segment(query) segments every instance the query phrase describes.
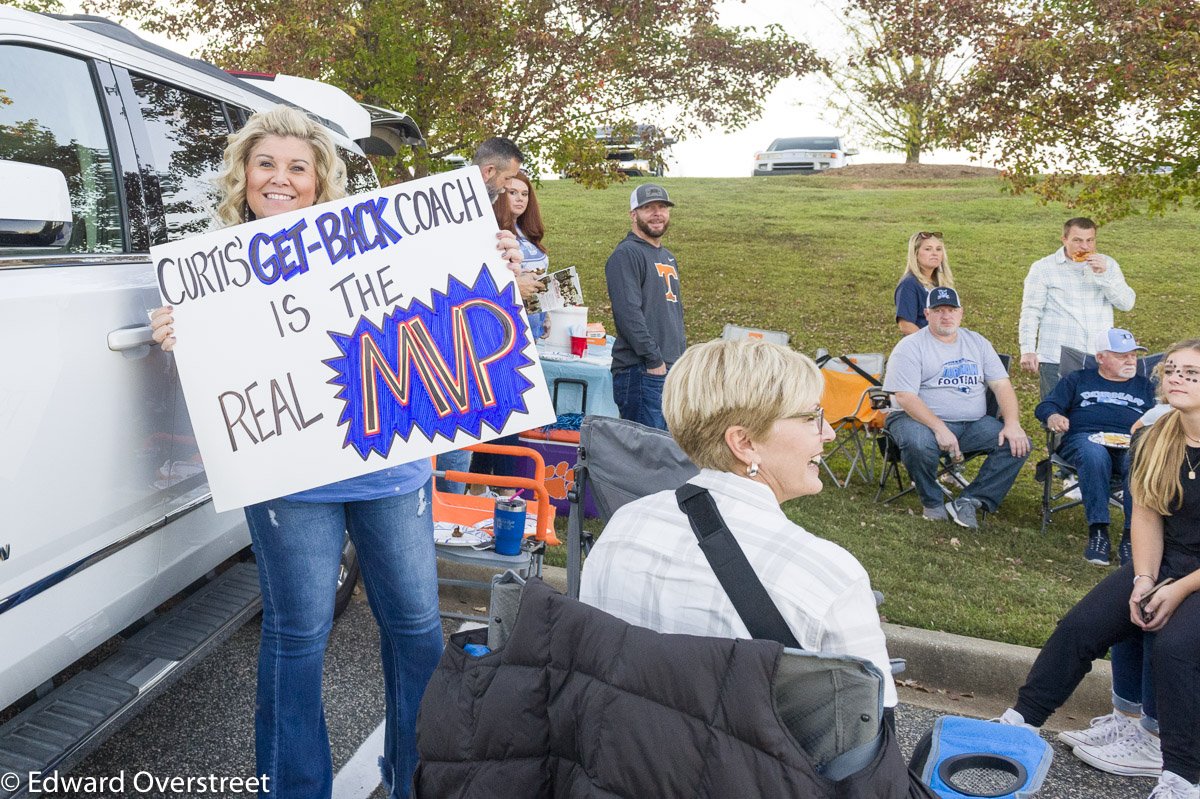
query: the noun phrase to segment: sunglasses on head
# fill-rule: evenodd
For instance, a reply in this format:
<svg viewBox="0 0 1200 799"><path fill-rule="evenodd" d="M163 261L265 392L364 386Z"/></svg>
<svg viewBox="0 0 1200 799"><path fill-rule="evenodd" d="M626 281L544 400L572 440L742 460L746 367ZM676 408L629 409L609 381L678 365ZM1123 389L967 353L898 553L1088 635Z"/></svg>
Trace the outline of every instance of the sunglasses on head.
<svg viewBox="0 0 1200 799"><path fill-rule="evenodd" d="M918 240L922 240L930 238L938 238L939 240L943 239L943 234L940 232L925 232L924 231L916 233Z"/></svg>

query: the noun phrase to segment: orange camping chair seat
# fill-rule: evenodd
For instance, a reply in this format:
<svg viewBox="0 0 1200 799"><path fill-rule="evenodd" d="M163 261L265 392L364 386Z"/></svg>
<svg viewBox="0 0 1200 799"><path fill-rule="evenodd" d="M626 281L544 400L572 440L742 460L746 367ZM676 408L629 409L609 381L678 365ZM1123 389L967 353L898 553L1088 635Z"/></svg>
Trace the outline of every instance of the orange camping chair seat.
<svg viewBox="0 0 1200 799"><path fill-rule="evenodd" d="M825 387L821 402L826 419L834 430L837 437L822 462L825 469L839 487L845 487L856 472L867 484L874 483L876 450L873 439L882 431L884 414L872 404L872 389L880 388L885 359L880 353L833 356L826 353L818 353L817 363L825 379ZM839 454L849 462L843 478L839 476L830 464L830 458Z"/></svg>
<svg viewBox="0 0 1200 799"><path fill-rule="evenodd" d="M527 513L535 517L535 524L526 526L526 539L519 554L512 556L500 555L493 550L436 544L437 557L444 560L503 571L511 569L526 577L532 574L541 576L544 547L560 545L554 529L556 509L549 501L549 496L544 479L537 477L517 477L453 471L438 472L435 465L435 474L449 481L524 490L523 498L527 500ZM431 502L433 521L473 527L494 518L495 498L437 491L435 482ZM527 457L534 461L534 475L545 475L545 467L542 455L527 447L486 444L476 444L465 448L473 451ZM438 584L490 590L491 583L439 576ZM442 617L488 622L486 617L450 612L441 612ZM491 527L483 527L481 531L491 534Z"/></svg>

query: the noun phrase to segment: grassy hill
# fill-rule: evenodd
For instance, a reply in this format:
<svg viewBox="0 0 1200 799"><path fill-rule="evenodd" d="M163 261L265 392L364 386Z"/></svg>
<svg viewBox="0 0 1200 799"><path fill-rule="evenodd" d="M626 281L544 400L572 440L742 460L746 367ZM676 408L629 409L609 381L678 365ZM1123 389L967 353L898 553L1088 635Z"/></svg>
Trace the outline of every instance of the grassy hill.
<svg viewBox="0 0 1200 799"><path fill-rule="evenodd" d="M695 343L718 337L726 322L787 331L795 348L811 355L821 346L834 353L889 352L900 337L894 321L893 291L903 269L907 240L916 230L941 231L965 308L964 325L988 337L1000 352L1017 353L1017 328L1023 279L1031 263L1060 247L1061 223L1075 214L1059 206L1041 207L1032 199L1004 194L997 180L881 180L820 177L661 180L677 205L664 243L679 258L688 340ZM1032 481L1033 464L1044 455L1044 437L1031 412L1037 400L1036 375L1013 372L1025 426L1036 447L1003 507L973 534L950 523L925 523L913 494L887 506L873 505L874 488L857 481L845 490L828 483L821 495L793 501L785 509L799 524L846 547L862 561L888 599L882 610L888 621L1040 647L1060 616L1108 572L1081 560L1087 529L1081 508L1057 514L1046 538L1040 537L1040 485ZM1189 311L1200 298L1195 252L1200 213L1189 211L1158 219L1136 217L1106 225L1099 233L1099 250L1117 259L1139 298L1133 312L1117 314L1117 325L1129 328L1152 352L1200 332ZM577 265L592 318L612 329L602 268L613 247L629 231L628 196L637 180L605 190L588 190L568 181L546 182L539 189L552 267ZM1114 543L1121 520L1114 514Z"/></svg>

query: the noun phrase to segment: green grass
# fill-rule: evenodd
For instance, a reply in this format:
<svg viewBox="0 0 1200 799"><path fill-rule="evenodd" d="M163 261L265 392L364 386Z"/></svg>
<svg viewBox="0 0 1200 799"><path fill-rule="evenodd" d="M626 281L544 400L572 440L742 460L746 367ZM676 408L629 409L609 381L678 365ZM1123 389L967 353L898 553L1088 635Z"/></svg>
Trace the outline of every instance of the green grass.
<svg viewBox="0 0 1200 799"><path fill-rule="evenodd" d="M854 181L830 177L662 179L676 205L665 243L679 259L688 340L694 344L717 337L728 322L789 332L794 348L811 355L821 346L833 352L889 352L900 337L894 322L893 292L902 270L907 239L916 230L941 230L965 308L964 325L988 337L1000 352L1017 353L1017 328L1023 279L1031 262L1055 250L1069 210L1003 194L997 181ZM873 491L857 481L843 491L828 481L823 493L787 504L787 513L806 529L842 544L859 558L888 599L881 612L892 622L1040 647L1058 619L1107 572L1081 560L1087 524L1079 507L1057 514L1045 539L1040 536L1040 485L1032 481L1033 465L1044 453L1044 439L1032 413L1037 397L1036 375L1013 372L1024 424L1036 447L1003 506L973 534L950 523L934 524L921 521L919 503L912 494L887 506L872 505ZM1153 351L1197 333L1187 311L1200 296L1194 253L1200 212L1184 211L1159 219L1136 217L1109 224L1099 234L1100 250L1116 258L1139 297L1135 309L1116 318ZM613 332L602 267L614 246L629 231L628 200L634 181L597 192L560 180L537 189L548 231L546 242L553 267L578 266L591 321L601 320Z"/></svg>

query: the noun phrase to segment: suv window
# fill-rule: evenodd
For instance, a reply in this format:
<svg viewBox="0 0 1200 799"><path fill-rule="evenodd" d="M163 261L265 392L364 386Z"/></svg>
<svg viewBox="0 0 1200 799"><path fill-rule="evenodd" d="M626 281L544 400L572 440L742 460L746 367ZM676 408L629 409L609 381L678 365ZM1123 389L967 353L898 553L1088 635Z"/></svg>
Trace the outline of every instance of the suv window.
<svg viewBox="0 0 1200 799"><path fill-rule="evenodd" d="M0 45L0 158L55 168L65 175L71 199L73 220L72 236L62 252L120 252L125 248L114 162L94 84L87 62L76 58L25 46ZM47 253L47 248L29 252Z"/></svg>
<svg viewBox="0 0 1200 799"><path fill-rule="evenodd" d="M773 143L769 150L776 151L805 149L820 150L833 150L840 149L839 139L835 138L787 138L780 139Z"/></svg>
<svg viewBox="0 0 1200 799"><path fill-rule="evenodd" d="M372 190L378 188L378 182L369 160L364 156L341 147L337 151L347 165L347 180L346 189L348 196Z"/></svg>
<svg viewBox="0 0 1200 799"><path fill-rule="evenodd" d="M221 102L173 87L142 76L130 75L149 138L152 152L149 156L152 172L157 175L166 219L168 239L173 240L207 231L214 226L218 194L213 180L220 172L223 153L230 131Z"/></svg>

